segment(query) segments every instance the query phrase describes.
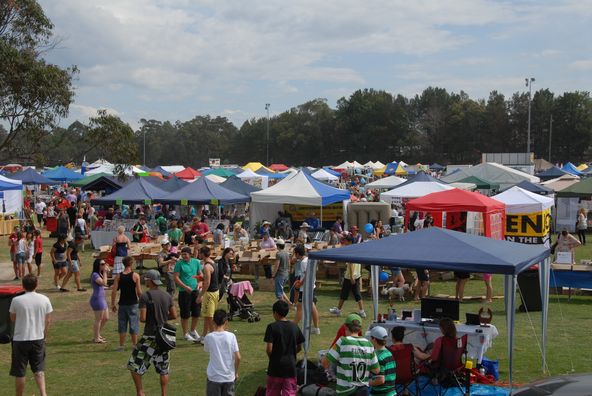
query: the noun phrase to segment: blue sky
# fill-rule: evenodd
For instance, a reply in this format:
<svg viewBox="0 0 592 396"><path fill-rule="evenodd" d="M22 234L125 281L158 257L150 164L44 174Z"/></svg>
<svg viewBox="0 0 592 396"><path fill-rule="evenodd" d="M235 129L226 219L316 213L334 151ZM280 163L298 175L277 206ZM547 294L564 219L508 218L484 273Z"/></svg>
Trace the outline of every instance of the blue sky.
<svg viewBox="0 0 592 396"><path fill-rule="evenodd" d="M592 85L592 0L566 1L495 1L473 0L439 1L311 1L119 0L82 1L78 0L40 0L61 41L58 48L48 54L48 60L61 66L78 65L80 73L76 82L76 97L65 126L77 118L84 122L99 109L107 108L136 128L141 118L184 122L196 115L226 116L239 127L248 118L265 116L265 103L271 103L270 113L276 114L315 98L326 98L333 108L338 99L360 88L384 89L392 93L413 96L428 86L439 86L455 92L463 90L474 98L486 98L493 89L508 95L525 88L524 77L535 76L534 89L549 88L557 94L575 90L591 91Z"/></svg>

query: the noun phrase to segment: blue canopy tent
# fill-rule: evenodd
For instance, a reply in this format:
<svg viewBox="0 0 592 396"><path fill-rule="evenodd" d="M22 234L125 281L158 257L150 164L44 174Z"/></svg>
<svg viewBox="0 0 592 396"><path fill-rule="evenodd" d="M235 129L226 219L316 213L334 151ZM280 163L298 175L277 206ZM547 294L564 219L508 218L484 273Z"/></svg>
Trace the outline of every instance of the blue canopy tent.
<svg viewBox="0 0 592 396"><path fill-rule="evenodd" d="M260 191L261 189L257 187L244 182L236 176L229 176L227 180L221 183L220 186L235 192L239 194L250 196L250 192Z"/></svg>
<svg viewBox="0 0 592 396"><path fill-rule="evenodd" d="M391 162L386 165L386 168L384 172L385 175L394 175L398 167L398 163L396 162Z"/></svg>
<svg viewBox="0 0 592 396"><path fill-rule="evenodd" d="M323 167L324 170L330 174L337 177L341 178L342 176L342 174L336 171L335 171L329 167Z"/></svg>
<svg viewBox="0 0 592 396"><path fill-rule="evenodd" d="M573 163L569 162L565 164L561 169L568 173L569 173L573 175L579 176L583 173L579 171Z"/></svg>
<svg viewBox="0 0 592 396"><path fill-rule="evenodd" d="M120 189L130 181L128 180L121 180L114 176L102 175L81 186L81 190L92 191L105 191L105 194L110 194Z"/></svg>
<svg viewBox="0 0 592 396"><path fill-rule="evenodd" d="M60 182L50 179L40 174L33 169L29 167L28 169L8 175L9 178L16 180L21 180L23 185L53 185L60 184Z"/></svg>
<svg viewBox="0 0 592 396"><path fill-rule="evenodd" d="M441 171L445 169L446 169L446 167L437 163L434 163L429 166L429 168L430 170L435 171Z"/></svg>
<svg viewBox="0 0 592 396"><path fill-rule="evenodd" d="M316 274L316 260L325 260L339 262L353 262L372 265L371 277L373 285L374 317L378 316L378 273L377 266L416 268L427 268L439 270L481 273L493 273L505 275L505 298L508 338L509 374L510 389L512 384L513 352L513 341L517 275L534 264L540 263L539 277L543 305L542 314L542 336L541 340L543 368L546 369L546 329L548 309L549 276L550 272L549 249L541 245L528 245L493 239L439 228L432 227L422 230L393 236L339 248L310 252L309 257L310 274ZM308 341L310 331L310 311L312 304L312 291L316 276L307 276L303 304L307 308L304 312L304 331Z"/></svg>
<svg viewBox="0 0 592 396"><path fill-rule="evenodd" d="M266 176L271 179L283 179L288 176L287 174L283 173L277 173L269 171L263 167L254 172L257 174L261 175Z"/></svg>
<svg viewBox="0 0 592 396"><path fill-rule="evenodd" d="M566 171L559 168L555 166L552 167L542 172L536 174L537 177L544 181L549 180L560 177L566 174L570 173Z"/></svg>
<svg viewBox="0 0 592 396"><path fill-rule="evenodd" d="M84 176L69 169L63 166L60 166L53 169L47 171L43 173L46 178L65 183L72 181L78 180L83 178Z"/></svg>
<svg viewBox="0 0 592 396"><path fill-rule="evenodd" d="M177 191L184 187L188 185L189 183L173 175L171 178L165 181L157 187L165 191L172 192L173 192Z"/></svg>
<svg viewBox="0 0 592 396"><path fill-rule="evenodd" d="M161 202L165 203L180 204L184 203L189 204L231 204L248 202L251 198L246 195L240 194L226 188L222 187L205 177L199 177L197 180L174 192L167 195Z"/></svg>
<svg viewBox="0 0 592 396"><path fill-rule="evenodd" d="M526 190L537 194L547 196L545 195L550 195L554 194L554 191L542 185L530 182L525 180L517 184L516 186Z"/></svg>
<svg viewBox="0 0 592 396"><path fill-rule="evenodd" d="M162 200L170 195L170 193L160 189L144 178L141 177L132 181L114 193L98 198L92 200L91 204L105 205L125 203L132 204L140 204L155 201L162 202Z"/></svg>
<svg viewBox="0 0 592 396"><path fill-rule="evenodd" d="M302 170L295 174L292 174L283 180L271 187L260 191L251 193L252 202L251 207L251 224L256 224L258 221L275 218L278 212L284 210L284 204L313 206L321 208L320 219L322 223L322 207L330 204L344 201L350 199L350 193L346 190L339 189L328 185L317 180L304 170Z"/></svg>

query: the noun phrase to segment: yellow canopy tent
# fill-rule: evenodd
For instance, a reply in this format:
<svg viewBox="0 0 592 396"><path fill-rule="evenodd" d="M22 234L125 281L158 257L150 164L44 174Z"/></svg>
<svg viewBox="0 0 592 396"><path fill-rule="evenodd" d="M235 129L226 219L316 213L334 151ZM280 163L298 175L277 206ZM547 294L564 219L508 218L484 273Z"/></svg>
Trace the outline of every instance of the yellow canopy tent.
<svg viewBox="0 0 592 396"><path fill-rule="evenodd" d="M383 177L381 176L383 176L385 171L386 171L386 164L384 167L377 169L376 168L373 172L375 176Z"/></svg>
<svg viewBox="0 0 592 396"><path fill-rule="evenodd" d="M395 175L399 176L400 175L407 175L408 173L401 165L400 163L397 167L396 172L395 170Z"/></svg>
<svg viewBox="0 0 592 396"><path fill-rule="evenodd" d="M274 171L266 167L262 164L259 162L250 162L248 163L242 167L245 170L249 169L250 170L254 172L255 172L261 168L263 168L272 173L276 173Z"/></svg>
<svg viewBox="0 0 592 396"><path fill-rule="evenodd" d="M588 168L588 165L584 163L583 163L578 166L575 168L579 171L582 171Z"/></svg>

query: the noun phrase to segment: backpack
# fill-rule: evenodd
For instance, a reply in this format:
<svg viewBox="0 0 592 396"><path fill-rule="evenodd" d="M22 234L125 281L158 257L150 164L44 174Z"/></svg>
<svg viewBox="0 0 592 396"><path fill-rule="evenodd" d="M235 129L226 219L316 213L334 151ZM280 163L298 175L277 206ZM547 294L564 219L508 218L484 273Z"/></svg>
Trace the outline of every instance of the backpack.
<svg viewBox="0 0 592 396"><path fill-rule="evenodd" d="M156 342L158 349L162 352L167 352L171 350L176 348L176 327L166 322L160 325L157 325L156 336L155 335ZM152 308L153 316L154 314L154 303L151 295L149 291L147 291L148 298L149 300L149 304Z"/></svg>

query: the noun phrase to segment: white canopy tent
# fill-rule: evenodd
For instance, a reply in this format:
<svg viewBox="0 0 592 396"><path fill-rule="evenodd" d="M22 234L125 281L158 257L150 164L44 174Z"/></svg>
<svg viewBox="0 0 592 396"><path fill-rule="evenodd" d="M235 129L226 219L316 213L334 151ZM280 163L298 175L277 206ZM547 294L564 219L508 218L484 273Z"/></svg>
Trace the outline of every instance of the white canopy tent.
<svg viewBox="0 0 592 396"><path fill-rule="evenodd" d="M369 161L363 165L364 167L369 168L374 168L374 163L371 161Z"/></svg>
<svg viewBox="0 0 592 396"><path fill-rule="evenodd" d="M337 169L345 169L352 168L353 166L352 162L346 161L335 167Z"/></svg>
<svg viewBox="0 0 592 396"><path fill-rule="evenodd" d="M356 161L354 161L351 163L351 167L355 169L363 169L364 167L365 166Z"/></svg>
<svg viewBox="0 0 592 396"><path fill-rule="evenodd" d="M214 182L218 184L222 183L227 180L223 177L213 174L208 174L210 175L206 175L205 177Z"/></svg>
<svg viewBox="0 0 592 396"><path fill-rule="evenodd" d="M393 189L380 195L381 200L388 203L399 203L404 198L418 198L436 192L451 190L456 188L446 184L435 182L422 182L424 181L407 184Z"/></svg>
<svg viewBox="0 0 592 396"><path fill-rule="evenodd" d="M376 161L374 164L373 169L377 170L379 169L383 169L386 165L379 161Z"/></svg>
<svg viewBox="0 0 592 396"><path fill-rule="evenodd" d="M379 179L373 182L366 184L365 188L387 189L391 189L407 181L407 180L394 175L383 178Z"/></svg>
<svg viewBox="0 0 592 396"><path fill-rule="evenodd" d="M483 163L469 168L461 169L449 175L442 177L442 180L449 183L456 182L471 176L474 176L480 179L500 185L500 189L504 189L515 185L525 180L534 183L539 183L540 179L527 173L496 163L491 162L487 163Z"/></svg>
<svg viewBox="0 0 592 396"><path fill-rule="evenodd" d="M251 169L247 169L237 175L240 179L249 184L253 185L262 189L266 189L269 184L269 179L267 176L255 173Z"/></svg>
<svg viewBox="0 0 592 396"><path fill-rule="evenodd" d="M23 209L23 186L21 180L16 180L0 175L0 212L5 213L21 213Z"/></svg>
<svg viewBox="0 0 592 396"><path fill-rule="evenodd" d="M336 181L340 179L336 176L326 171L326 170L322 168L316 171L317 172L312 173L312 177L313 177L318 180L325 181Z"/></svg>
<svg viewBox="0 0 592 396"><path fill-rule="evenodd" d="M554 204L554 199L528 191L516 186L492 197L494 199L506 204L506 213L513 214L531 213L540 212L551 208Z"/></svg>

